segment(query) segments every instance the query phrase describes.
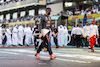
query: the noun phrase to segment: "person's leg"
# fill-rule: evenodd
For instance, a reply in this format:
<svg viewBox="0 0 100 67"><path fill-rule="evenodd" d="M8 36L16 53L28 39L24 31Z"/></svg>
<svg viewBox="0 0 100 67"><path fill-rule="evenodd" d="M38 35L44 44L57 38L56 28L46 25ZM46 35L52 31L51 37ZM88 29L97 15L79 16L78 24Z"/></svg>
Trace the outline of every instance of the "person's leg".
<svg viewBox="0 0 100 67"><path fill-rule="evenodd" d="M94 51L93 48L94 40L93 35L90 39L90 43L91 51L93 52Z"/></svg>
<svg viewBox="0 0 100 67"><path fill-rule="evenodd" d="M76 45L78 48L78 36L76 34Z"/></svg>
<svg viewBox="0 0 100 67"><path fill-rule="evenodd" d="M47 49L50 55L52 55L51 45L50 40L48 35L46 35L46 43L48 44Z"/></svg>
<svg viewBox="0 0 100 67"><path fill-rule="evenodd" d="M24 34L23 41L23 45L25 45L25 36Z"/></svg>
<svg viewBox="0 0 100 67"><path fill-rule="evenodd" d="M21 38L21 44L23 47L23 35Z"/></svg>
<svg viewBox="0 0 100 67"><path fill-rule="evenodd" d="M72 38L73 42L72 40L74 47L75 45L75 39L73 34Z"/></svg>
<svg viewBox="0 0 100 67"><path fill-rule="evenodd" d="M100 37L99 35L98 43L99 45L98 46L100 47Z"/></svg>
<svg viewBox="0 0 100 67"><path fill-rule="evenodd" d="M47 49L49 53L51 59L53 59L57 57L52 55L53 53L51 47L50 38L49 40L49 35L47 33L46 38L46 40L45 40L48 45L47 44Z"/></svg>
<svg viewBox="0 0 100 67"><path fill-rule="evenodd" d="M40 60L41 58L39 55L40 52L44 46L44 42L42 42L38 49L36 55L35 53L36 58L37 56Z"/></svg>
<svg viewBox="0 0 100 67"><path fill-rule="evenodd" d="M40 52L44 46L44 42L42 42L37 51L38 55Z"/></svg>
<svg viewBox="0 0 100 67"><path fill-rule="evenodd" d="M80 34L80 44L83 48L83 39Z"/></svg>
<svg viewBox="0 0 100 67"><path fill-rule="evenodd" d="M38 40L37 43L36 48L38 48L39 42Z"/></svg>
<svg viewBox="0 0 100 67"><path fill-rule="evenodd" d="M86 36L86 47L90 46L89 45L89 43Z"/></svg>
<svg viewBox="0 0 100 67"><path fill-rule="evenodd" d="M93 43L94 41L93 47L96 43L96 36L94 35L93 37L94 39Z"/></svg>
<svg viewBox="0 0 100 67"><path fill-rule="evenodd" d="M57 38L54 38L54 41L56 45L56 48L58 48L58 42Z"/></svg>
<svg viewBox="0 0 100 67"><path fill-rule="evenodd" d="M39 39L40 38L36 37L36 43L37 41L36 45L36 49L38 47L39 43Z"/></svg>
<svg viewBox="0 0 100 67"><path fill-rule="evenodd" d="M77 38L78 44L77 44L79 48L81 44L81 38L79 34Z"/></svg>
<svg viewBox="0 0 100 67"><path fill-rule="evenodd" d="M36 42L36 36L34 39L35 48L35 50L37 45Z"/></svg>

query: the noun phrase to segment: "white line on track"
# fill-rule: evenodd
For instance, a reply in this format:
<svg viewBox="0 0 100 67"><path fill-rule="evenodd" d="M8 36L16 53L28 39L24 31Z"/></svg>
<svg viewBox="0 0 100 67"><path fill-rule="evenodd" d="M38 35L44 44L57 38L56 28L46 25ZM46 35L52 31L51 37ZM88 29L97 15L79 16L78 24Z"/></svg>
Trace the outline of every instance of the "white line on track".
<svg viewBox="0 0 100 67"><path fill-rule="evenodd" d="M78 55L78 54L61 54L61 53L58 53L56 52L53 54L60 57L70 57L70 58L91 59L91 60L97 60L100 61L100 57L96 57L96 56ZM11 50L8 49L4 49L5 51L11 51L11 52L1 52L2 53L14 54L14 55L17 55L18 53L15 53L15 52L21 52L21 53L32 53L34 55L34 53L36 53L36 51L31 51L31 50L23 50L23 49L18 49L19 50L11 49ZM47 55L48 54L48 52L46 53L45 52L41 52L42 55ZM16 51L14 52L14 51Z"/></svg>
<svg viewBox="0 0 100 67"><path fill-rule="evenodd" d="M75 60L71 60L59 58L56 58L56 60L64 61L71 62L82 63L86 63L84 64L88 63L92 63L89 61L85 61ZM45 56L41 56L41 58L50 59L50 57ZM29 55L27 56L34 57L33 55Z"/></svg>
<svg viewBox="0 0 100 67"><path fill-rule="evenodd" d="M9 52L5 52L4 51L0 52L1 53L8 54L19 55L19 53Z"/></svg>

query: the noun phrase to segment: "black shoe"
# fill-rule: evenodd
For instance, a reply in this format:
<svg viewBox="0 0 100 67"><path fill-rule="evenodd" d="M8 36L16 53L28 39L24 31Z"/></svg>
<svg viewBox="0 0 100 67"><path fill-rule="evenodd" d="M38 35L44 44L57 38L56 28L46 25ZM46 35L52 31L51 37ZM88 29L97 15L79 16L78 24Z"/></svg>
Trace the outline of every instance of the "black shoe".
<svg viewBox="0 0 100 67"><path fill-rule="evenodd" d="M28 44L27 46L29 46Z"/></svg>
<svg viewBox="0 0 100 67"><path fill-rule="evenodd" d="M20 43L19 46L22 46Z"/></svg>
<svg viewBox="0 0 100 67"><path fill-rule="evenodd" d="M14 47L18 47L16 45L12 45Z"/></svg>

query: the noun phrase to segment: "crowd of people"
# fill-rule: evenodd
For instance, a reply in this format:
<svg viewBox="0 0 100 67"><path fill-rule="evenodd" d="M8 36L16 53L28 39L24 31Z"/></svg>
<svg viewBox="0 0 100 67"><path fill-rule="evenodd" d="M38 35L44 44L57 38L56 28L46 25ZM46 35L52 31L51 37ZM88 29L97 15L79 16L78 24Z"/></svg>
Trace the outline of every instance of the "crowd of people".
<svg viewBox="0 0 100 67"><path fill-rule="evenodd" d="M75 9L75 11L71 10L68 10L64 11L57 15L64 14L68 16L81 15L85 15L85 14L89 15L94 14L100 14L100 4L99 6L95 5L90 7L89 7L85 9L84 8L80 9Z"/></svg>
<svg viewBox="0 0 100 67"><path fill-rule="evenodd" d="M72 16L77 15L81 15L88 14L86 15L90 14L88 15L95 14L100 14L100 4L99 6L95 5L92 7L90 7L85 9L79 10L81 9L76 9L75 11L69 10L63 11L65 12L61 12L58 14L53 16L58 16L65 15L69 17ZM26 14L25 16L12 19L7 20L5 17L3 20L0 20L0 23L5 23L16 22L27 21L31 21L35 19L39 19L39 18L41 15L30 16Z"/></svg>
<svg viewBox="0 0 100 67"><path fill-rule="evenodd" d="M27 25L26 27L23 25L16 25L13 27L6 26L2 27L0 27L0 45L2 45L3 47L7 46L5 47L16 46L26 46L24 45L29 46L32 42L35 47L37 50L38 45L41 43L41 39L39 39L39 31L38 24L37 24L32 27L31 25ZM56 37L54 37L51 33L51 38L54 38L51 40L54 40L56 47L57 48L59 48L59 46L67 46L67 44L68 44L66 40L67 40L67 37L68 31L66 26L61 25L57 28L55 28L55 24L52 25L52 26L54 30L55 34L56 32ZM63 36L60 35L64 34L63 35ZM53 43L52 45L54 45Z"/></svg>
<svg viewBox="0 0 100 67"><path fill-rule="evenodd" d="M2 6L10 4L17 2L23 1L25 0L12 0L8 1L5 2L1 3L0 2L0 6Z"/></svg>
<svg viewBox="0 0 100 67"><path fill-rule="evenodd" d="M51 33L51 44L54 45L52 42L54 42L56 46L56 48L63 47L63 46L67 46L68 42L68 38L69 40L68 35L70 34L72 39L71 40L71 44L77 47L91 47L91 51L95 51L94 50L93 48L95 44L97 44L96 46L100 47L100 23L98 22L96 26L96 21L92 21L92 22L90 25L87 21L86 24L83 28L81 25L82 24L78 24L76 28L74 24L73 27L71 31L71 35L69 32L67 27L62 25L58 26L58 28L55 28L55 24L52 25L53 29L54 27L54 31L56 35L57 36L53 36ZM27 25L26 27L23 25L19 25L19 26L17 25L13 27L8 27L4 26L3 29L1 26L0 29L0 45L9 47L12 46L26 46L24 45L28 46L33 43L33 44L35 47L35 49L37 49L39 45L40 43L41 45L41 39L39 37L39 30L38 26L39 27L37 23L35 26L34 24L33 28L31 25Z"/></svg>
<svg viewBox="0 0 100 67"><path fill-rule="evenodd" d="M94 45L98 44L96 45L100 47L100 25L99 21L97 25L96 26L96 22L94 19L90 25L87 21L86 24L82 29L82 26L80 24L76 25L78 26L73 28L71 33L72 37L72 44L78 47L82 46L83 47L84 46L89 47L90 46L91 47L91 51L94 51L93 46L94 48Z"/></svg>
<svg viewBox="0 0 100 67"><path fill-rule="evenodd" d="M40 16L36 15L37 16L30 16L26 15L23 17L19 17L14 19L6 20L5 18L1 21L0 19L0 23L4 23L17 22L28 21L32 21L36 18Z"/></svg>
<svg viewBox="0 0 100 67"><path fill-rule="evenodd" d="M31 43L32 41L33 43L35 42L31 40L32 38L32 32L34 35L33 30L34 32L34 26L32 29L30 25L28 25L25 27L22 25L17 26L19 25L17 25L13 27L8 27L4 26L3 29L1 26L0 29L0 44L3 44L3 46L8 46L8 47L11 46L22 46L26 44L28 47ZM23 44L23 42L24 42L24 43ZM6 44L7 45L5 45L5 44Z"/></svg>
<svg viewBox="0 0 100 67"><path fill-rule="evenodd" d="M24 34L25 35L27 36L25 37L29 39L29 40L26 39L26 43L27 45L31 44L32 41L34 44L34 41L31 40L33 40L37 41L35 40L39 38L38 37L34 38L35 37L31 37L35 34L40 32L38 31L37 33L38 26L37 25L33 26L33 29L32 26L28 25L26 27L21 25L19 26L16 25L15 27L9 27L11 28L7 27L9 28L3 27L5 28L0 27L1 34L2 35L6 34L7 38L6 37L7 41L8 42L6 42L8 46L13 44L13 45L20 45L18 44L23 45ZM87 40L83 38L87 38L85 37L89 36L89 30L90 32L89 27L89 23L88 22L85 24L87 25L82 28L81 24L77 25L77 27L73 26L73 27L71 31L72 40L72 44L77 46L78 47L85 45L85 46L89 46L89 42L88 45L86 43L88 43L85 41ZM62 46L67 46L68 42L67 44L69 32L67 27L62 25L60 25L56 30L54 25L53 27L54 29L56 34L58 35L55 39L54 37L54 41L57 47L59 46L57 45ZM100 23L99 22L97 23L98 27L96 30L96 34L98 35L98 29L100 33ZM73 38L77 36L74 36L74 34L79 34L77 35L81 36L81 40L79 40L78 38L74 39L76 38ZM17 41L16 44L12 43L15 42L16 37L19 41L19 44ZM81 41L80 42L81 45L79 46L77 43L76 45L77 41ZM100 46L100 42L98 39L98 46ZM13 40L13 34L15 36L16 35L15 39L14 37L14 41ZM0 40L1 39L2 41L2 36L1 36ZM2 44L2 42L1 40L1 43L0 44ZM11 44L8 43L9 41L10 43ZM81 28L81 32L80 30ZM11 37L12 35L12 39ZM85 44L84 42L86 42Z"/></svg>

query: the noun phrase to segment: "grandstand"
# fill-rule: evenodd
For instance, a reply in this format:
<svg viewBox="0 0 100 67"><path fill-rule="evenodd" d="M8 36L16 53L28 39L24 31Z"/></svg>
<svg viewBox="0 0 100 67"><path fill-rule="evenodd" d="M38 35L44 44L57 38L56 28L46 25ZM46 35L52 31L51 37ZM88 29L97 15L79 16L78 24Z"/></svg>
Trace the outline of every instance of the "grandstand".
<svg viewBox="0 0 100 67"><path fill-rule="evenodd" d="M80 18L76 18L79 14L80 16L82 14L80 14L81 12L78 14L74 14L76 13L72 11L75 11L77 9L81 11L83 9L84 7L84 11L85 10L90 7L96 5L99 9L100 11L100 6L99 4L100 0L74 0L76 1L70 0L1 0L0 3L0 21L1 25L3 23L18 22L31 21L33 21L38 15L38 17L42 15L40 14L45 14L45 9L46 7L50 7L52 10L51 16L54 16L59 15L60 17L61 12L62 12L69 16L69 21L71 17L74 18L73 21L74 19L75 21L75 17L76 19L80 19ZM88 13L92 16L91 14L97 14L99 13ZM95 17L94 15L93 16L92 18L90 16L90 19L92 19ZM66 14L68 13L73 13L70 15ZM96 15L96 18L100 16L98 16ZM81 19L84 17L82 16L81 18ZM65 12L68 11L70 12ZM77 16L73 16L76 15L77 15Z"/></svg>

